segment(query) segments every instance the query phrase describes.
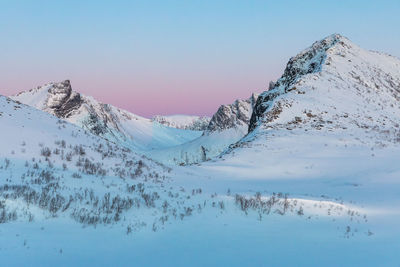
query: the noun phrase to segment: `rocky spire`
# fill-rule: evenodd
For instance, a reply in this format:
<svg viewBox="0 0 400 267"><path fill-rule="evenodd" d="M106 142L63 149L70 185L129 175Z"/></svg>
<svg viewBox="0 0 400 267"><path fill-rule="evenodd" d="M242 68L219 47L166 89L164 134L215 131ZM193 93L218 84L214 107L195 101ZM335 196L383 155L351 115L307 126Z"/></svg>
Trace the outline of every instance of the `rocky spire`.
<svg viewBox="0 0 400 267"><path fill-rule="evenodd" d="M79 93L73 91L69 80L65 80L58 83L51 84L48 90L49 95L46 101L46 108L51 110L57 117L64 118L68 117L72 111L79 108L82 103L81 97Z"/></svg>

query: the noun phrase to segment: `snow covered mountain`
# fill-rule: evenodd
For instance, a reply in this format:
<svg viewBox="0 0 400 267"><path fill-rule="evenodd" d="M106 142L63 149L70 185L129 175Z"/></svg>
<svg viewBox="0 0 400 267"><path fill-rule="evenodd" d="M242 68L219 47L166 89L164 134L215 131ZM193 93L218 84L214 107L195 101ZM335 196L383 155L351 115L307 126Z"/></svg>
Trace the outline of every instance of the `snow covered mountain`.
<svg viewBox="0 0 400 267"><path fill-rule="evenodd" d="M233 103L228 105L222 105L212 117L206 129L200 137L186 143L176 146L159 150L149 151L148 156L166 164L176 164L181 165L197 163L211 159L217 156L232 144L237 142L247 133L254 104L257 98L257 94L253 94L250 98L243 100L237 100Z"/></svg>
<svg viewBox="0 0 400 267"><path fill-rule="evenodd" d="M193 209L201 204L204 208L204 199L199 188L191 188L185 194L180 185L171 184L171 169L151 160L124 147L92 134L81 128L49 114L12 100L0 95L0 224L17 221L24 222L44 221L48 219L62 218L59 220L73 222L88 226L121 224L123 231L133 232L150 227L154 232L168 221L179 220L191 215Z"/></svg>
<svg viewBox="0 0 400 267"><path fill-rule="evenodd" d="M357 46L341 35L335 34L315 43L309 48L290 59L282 77L278 80L273 88L260 95L252 115L249 131L254 131L259 124L264 128L274 128L279 127L285 129L309 127L316 130L326 129L361 128L369 132L387 130L393 133L398 127L400 116L399 110L400 90L400 59L382 53L367 51Z"/></svg>
<svg viewBox="0 0 400 267"><path fill-rule="evenodd" d="M199 131L204 131L207 127L211 119L210 117L202 116L180 115L170 115L166 116L162 115L157 115L152 118L152 121L155 121L165 126L170 127L181 129Z"/></svg>
<svg viewBox="0 0 400 267"><path fill-rule="evenodd" d="M314 158L317 154L319 160L327 155L341 155L345 158L346 153L354 153L355 148L368 151L399 144L400 140L400 60L387 54L364 50L341 35L334 34L314 44L289 60L283 75L270 90L264 92L258 97L250 122L248 135L232 147L222 158L243 162L257 151L258 157L253 158L253 163L271 166L268 162L281 159L280 168L296 169L300 172L312 172L309 166L313 165L313 171L325 172L331 168L317 167L315 161L303 161L305 157ZM291 158L297 155L292 161L284 161L283 158Z"/></svg>
<svg viewBox="0 0 400 267"><path fill-rule="evenodd" d="M47 112L60 118L77 125L97 135L130 148L144 150L163 148L178 145L191 140L201 135L201 131L184 130L167 127L161 124L107 104L101 103L92 98L73 91L69 79L59 83L52 83L24 92L11 97L13 99Z"/></svg>

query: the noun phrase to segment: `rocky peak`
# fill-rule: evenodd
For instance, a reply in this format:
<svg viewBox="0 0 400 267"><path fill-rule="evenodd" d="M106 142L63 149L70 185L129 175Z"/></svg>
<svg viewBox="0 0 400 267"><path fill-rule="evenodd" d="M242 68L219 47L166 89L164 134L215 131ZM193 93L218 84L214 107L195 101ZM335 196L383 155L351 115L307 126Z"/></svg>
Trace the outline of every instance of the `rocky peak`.
<svg viewBox="0 0 400 267"><path fill-rule="evenodd" d="M350 47L349 40L346 38L338 34L334 34L312 44L312 46L299 53L299 54L289 60L282 76L275 84L274 88L281 86L288 87L296 81L300 77L307 74L312 73L319 71L326 58L326 53L329 49L338 44L346 47Z"/></svg>
<svg viewBox="0 0 400 267"><path fill-rule="evenodd" d="M62 118L66 118L70 115L72 111L78 109L83 102L79 93L73 91L69 79L64 81L50 84L48 90L48 97L45 104L46 105L46 109L58 117Z"/></svg>
<svg viewBox="0 0 400 267"><path fill-rule="evenodd" d="M276 83L270 83L269 89L261 94L254 107L253 113L251 116L249 127L249 132L255 128L259 119L269 107L273 99L279 95L288 91L302 76L321 71L323 65L327 57L327 51L332 48L338 46L345 49L350 49L353 45L348 39L338 34L333 34L319 41L315 42L308 48L291 58L288 62L283 74L280 79L278 79Z"/></svg>
<svg viewBox="0 0 400 267"><path fill-rule="evenodd" d="M48 90L49 93L52 94L64 94L66 95L71 93L72 89L71 85L70 80L64 80L64 81L57 83L51 83L51 87Z"/></svg>
<svg viewBox="0 0 400 267"><path fill-rule="evenodd" d="M220 131L231 128L235 128L248 125L250 121L250 117L258 95L253 93L251 97L247 99L243 100L236 100L233 104L225 105L221 105L218 110L213 116L206 130L210 132L215 131Z"/></svg>

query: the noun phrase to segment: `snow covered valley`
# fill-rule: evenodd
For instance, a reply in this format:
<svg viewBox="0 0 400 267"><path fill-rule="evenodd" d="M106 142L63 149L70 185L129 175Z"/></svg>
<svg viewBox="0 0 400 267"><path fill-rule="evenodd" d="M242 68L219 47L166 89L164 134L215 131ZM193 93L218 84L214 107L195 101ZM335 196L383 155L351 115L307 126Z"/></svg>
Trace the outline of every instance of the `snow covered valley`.
<svg viewBox="0 0 400 267"><path fill-rule="evenodd" d="M41 96L29 102L28 92L12 99L0 95L0 259L3 266L335 266L400 266L400 234L400 164L400 110L400 60L384 54L363 50L340 35L332 35L314 44L290 60L282 77L260 96L222 106L203 130L205 118L180 119L178 123L160 116L157 120L180 129L159 125L162 136L154 143L149 131L140 132L141 127L152 127L154 122L96 102L86 97L76 97L67 82L29 92ZM174 130L196 132L182 139ZM82 124L77 118L91 118L92 122Z"/></svg>

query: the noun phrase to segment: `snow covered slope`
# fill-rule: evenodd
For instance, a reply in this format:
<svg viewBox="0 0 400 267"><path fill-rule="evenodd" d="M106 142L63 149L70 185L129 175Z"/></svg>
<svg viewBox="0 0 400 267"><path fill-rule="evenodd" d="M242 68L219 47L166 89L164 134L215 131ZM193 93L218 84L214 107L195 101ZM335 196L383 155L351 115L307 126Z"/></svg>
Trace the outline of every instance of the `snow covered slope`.
<svg viewBox="0 0 400 267"><path fill-rule="evenodd" d="M204 131L207 127L211 119L211 118L204 116L179 115L171 115L165 116L161 115L157 115L152 118L152 121L155 121L165 126L170 127L181 129L190 130L200 131Z"/></svg>
<svg viewBox="0 0 400 267"><path fill-rule="evenodd" d="M394 130L399 127L400 73L400 59L382 53L367 51L352 43L345 37L335 34L315 43L309 48L290 59L282 77L276 82L275 87L261 94L256 104L251 120L249 130L253 132L260 124L262 129L275 128L303 128L308 127L315 130L324 130L350 128L362 128L368 131Z"/></svg>
<svg viewBox="0 0 400 267"><path fill-rule="evenodd" d="M203 199L199 200L195 195L200 195L201 191L182 193L182 188L171 183L171 169L97 136L47 113L16 102L0 95L0 224L11 222L21 222L44 221L57 218L60 222L76 223L93 226L118 224L125 231L135 231L148 227L155 229L163 227L164 223L172 218L181 220L190 214L197 200L203 205ZM168 190L163 189L168 185Z"/></svg>
<svg viewBox="0 0 400 267"><path fill-rule="evenodd" d="M272 221L278 220L290 225L293 219L305 227L310 227L309 220L317 221L328 210L332 209L329 216L344 222L327 224L329 227L343 224L350 220L363 218L365 210L349 203L338 203L331 200L291 198L282 193L263 192L255 195L231 182L219 184L218 178L212 184L207 177L214 173L193 169L170 169L165 167L49 114L0 96L0 237L0 257L5 266L20 265L41 266L95 264L101 266L113 264L130 265L133 259L141 265L188 265L191 259L181 259L181 250L176 245L188 246L190 258L210 250L209 237L203 233L217 230L216 236L221 240L220 233L229 229L228 233L243 232L243 242L254 242L252 235L261 229L268 229ZM194 265L207 265L216 259L212 257L205 257ZM154 247L166 254L162 257L149 257L149 252L154 253ZM231 253L218 257L217 262L222 263L233 257ZM165 241L170 242L178 236L184 239L165 247ZM237 231L250 224L254 232ZM246 257L254 256L254 251L244 250ZM345 230L341 228L329 235L340 235ZM236 193L231 195L229 187L233 185ZM366 230L366 226L362 225L356 229ZM266 215L273 220L261 220ZM234 256L234 262L244 259ZM261 262L262 258L256 258L257 262ZM348 236L353 232L345 232Z"/></svg>
<svg viewBox="0 0 400 267"><path fill-rule="evenodd" d="M58 83L50 83L44 86L33 89L29 91L23 92L11 97L13 99L47 112L60 118L77 125L95 134L112 141L134 149L145 150L161 148L178 145L191 140L201 135L201 131L184 130L167 127L161 124L120 109L110 105L100 103L91 97L85 96L72 90L70 82L68 80Z"/></svg>
<svg viewBox="0 0 400 267"><path fill-rule="evenodd" d="M256 103L249 127L249 134L230 149L223 157L226 160L230 159L234 162L250 162L254 165L267 166L265 172L272 171L270 165L281 166L278 170L287 169L296 170L292 175L306 172L310 176L325 174L327 176L332 169L326 167L335 161L330 160L317 166L315 157L319 159L334 155L346 157L347 152L352 154L356 151L370 151L373 156L374 150L398 145L400 141L400 60L396 58L382 53L367 51L352 43L345 37L335 34L315 43L289 61L282 77L276 82L275 87L261 94ZM337 169L348 169L347 163L339 161ZM297 155L292 161L284 160ZM361 164L357 160L351 164Z"/></svg>
<svg viewBox="0 0 400 267"><path fill-rule="evenodd" d="M221 106L211 119L206 129L201 136L191 141L180 145L155 151L151 151L147 154L152 158L166 164L176 164L181 165L197 163L211 159L218 155L234 143L241 139L247 132L254 104L257 98L257 94L253 94L250 98L243 100L237 100L232 104Z"/></svg>

